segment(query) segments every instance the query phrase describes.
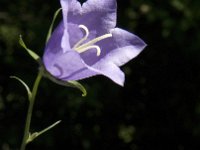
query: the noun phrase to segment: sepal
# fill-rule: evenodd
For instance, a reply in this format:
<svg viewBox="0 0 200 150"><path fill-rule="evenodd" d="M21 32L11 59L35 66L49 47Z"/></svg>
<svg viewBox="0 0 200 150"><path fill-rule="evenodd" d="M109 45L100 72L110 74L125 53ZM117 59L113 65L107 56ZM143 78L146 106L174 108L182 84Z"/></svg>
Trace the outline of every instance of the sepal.
<svg viewBox="0 0 200 150"><path fill-rule="evenodd" d="M82 84L76 81L72 81L68 80L70 81L65 81L58 79L50 74L44 67L42 64L41 65L40 69L42 69L43 75L45 77L49 79L53 82L60 85L68 87L71 87L79 89L82 93L82 96L85 97L87 95L87 91L86 90Z"/></svg>
<svg viewBox="0 0 200 150"><path fill-rule="evenodd" d="M24 81L19 78L15 76L10 76L10 78L15 79L21 83L25 88L27 92L28 98L29 102L32 96L32 94L29 87L28 86Z"/></svg>
<svg viewBox="0 0 200 150"><path fill-rule="evenodd" d="M38 61L40 59L39 55L38 55L33 51L28 48L27 47L24 42L22 38L22 35L20 35L19 39L19 43L29 54L34 60Z"/></svg>
<svg viewBox="0 0 200 150"><path fill-rule="evenodd" d="M59 13L62 9L63 8L59 8L54 14L52 21L47 34L46 42L46 44L51 36L54 24L57 17Z"/></svg>
<svg viewBox="0 0 200 150"><path fill-rule="evenodd" d="M56 122L44 129L38 132L35 132L31 134L30 132L27 141L26 139L26 144L30 143L31 142L36 138L42 134L46 132L54 127L62 121L60 120Z"/></svg>

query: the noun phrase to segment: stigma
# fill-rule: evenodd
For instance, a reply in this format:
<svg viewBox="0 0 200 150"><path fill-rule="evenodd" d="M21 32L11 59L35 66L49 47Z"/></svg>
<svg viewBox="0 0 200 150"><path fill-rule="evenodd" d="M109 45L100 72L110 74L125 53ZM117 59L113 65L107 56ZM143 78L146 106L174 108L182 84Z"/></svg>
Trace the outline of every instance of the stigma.
<svg viewBox="0 0 200 150"><path fill-rule="evenodd" d="M79 28L83 30L84 30L85 34L82 39L79 40L73 47L73 49L77 51L78 53L82 53L92 49L96 49L97 53L97 56L100 56L101 52L101 48L97 45L94 45L98 42L108 38L112 37L112 34L111 33L105 34L101 36L95 38L85 43L84 42L88 39L89 33L89 32L88 28L84 25L79 25Z"/></svg>

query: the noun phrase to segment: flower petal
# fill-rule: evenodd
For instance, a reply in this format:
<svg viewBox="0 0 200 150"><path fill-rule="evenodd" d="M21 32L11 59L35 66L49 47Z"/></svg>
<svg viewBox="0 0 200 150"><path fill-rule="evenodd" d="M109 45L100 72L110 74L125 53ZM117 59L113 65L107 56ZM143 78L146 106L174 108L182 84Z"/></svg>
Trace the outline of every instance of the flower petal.
<svg viewBox="0 0 200 150"><path fill-rule="evenodd" d="M68 18L68 14L69 16L73 15L76 15L81 13L81 8L82 10L81 6L80 2L79 2L76 0L60 0L60 1L62 8L63 15L64 25L67 25L68 21L69 23Z"/></svg>
<svg viewBox="0 0 200 150"><path fill-rule="evenodd" d="M78 26L79 25L75 24L68 23L67 29L68 27L68 33L70 38L69 39L70 47L73 48L76 43L82 38L83 38L84 34ZM65 42L64 40L63 42Z"/></svg>
<svg viewBox="0 0 200 150"><path fill-rule="evenodd" d="M124 85L124 81L125 77L123 72L120 69L120 68L113 63L111 62L105 62L102 60L103 61L101 64L101 61L93 66L91 67L84 63L81 58L79 54L75 52L71 51L68 52L58 57L57 61L55 61L55 65L52 67L51 72L53 75L62 80L79 80L93 76L98 75L102 75L106 76L118 84L122 86Z"/></svg>
<svg viewBox="0 0 200 150"><path fill-rule="evenodd" d="M85 23L83 24L89 28L89 30L97 30L99 34L104 34L108 32L110 32L108 31L116 26L116 9L117 7L116 0L88 0L88 1L84 3L82 7L83 9L83 17L81 17L85 20L81 20Z"/></svg>
<svg viewBox="0 0 200 150"><path fill-rule="evenodd" d="M103 40L102 43L100 45L105 56L104 55L105 62L110 61L114 63L118 66L122 66L123 65L129 61L134 58L146 47L146 43L137 36L131 33L119 28L116 28L112 30L113 37L111 38L113 39L109 39L103 43ZM107 50L107 52L104 51Z"/></svg>
<svg viewBox="0 0 200 150"><path fill-rule="evenodd" d="M114 63L118 66L121 66L129 61L135 57L144 49L146 45L140 38L133 34L124 30L118 28L114 28L116 29L111 30L111 32L113 36L110 38L105 39L97 43L97 44L101 49L101 54L99 57L95 57L94 53L95 52L91 50L86 52L86 53L81 54L81 56L86 63L91 66L98 62L98 61L103 59L105 62L109 62L109 61Z"/></svg>
<svg viewBox="0 0 200 150"><path fill-rule="evenodd" d="M124 73L121 70L117 65L111 62L105 62L104 60L100 60L99 62L92 66L94 68L100 72L101 72L101 74L111 79L112 80L116 83L122 86L124 85L125 77Z"/></svg>
<svg viewBox="0 0 200 150"><path fill-rule="evenodd" d="M124 74L120 69L118 66L122 66L123 65L135 57L143 50L146 45L140 38L133 34L124 30L117 28L116 28L112 30L113 37L109 39L107 39L98 43L102 50L102 54L98 57L92 57L92 52L88 52L87 54L83 55L82 56L84 61L89 65L100 72L104 75L108 77L118 84L123 86L124 80Z"/></svg>
<svg viewBox="0 0 200 150"><path fill-rule="evenodd" d="M68 16L72 13L80 13L81 9L81 7L80 3L76 0L60 0L60 1L62 8L63 15L64 29L64 33L62 38L61 47L63 48L63 52L65 52L69 49L66 49L71 46L72 46L70 42L69 36L68 21Z"/></svg>
<svg viewBox="0 0 200 150"><path fill-rule="evenodd" d="M68 12L69 10L68 17L68 22L79 25L82 24L86 26L90 31L94 30L95 32L96 30L99 35L109 32L109 30L115 27L116 25L116 9L117 3L116 5L116 0L88 0L84 3L83 4L81 8L80 9L80 5L76 4L75 1L77 0L71 0L68 2L70 6ZM68 0L61 0L61 4L63 8L64 6L62 1L66 1L65 2ZM71 5L75 3L76 5L75 6ZM72 3L71 1L72 1L74 2Z"/></svg>
<svg viewBox="0 0 200 150"><path fill-rule="evenodd" d="M73 80L78 80L92 76L99 74L92 69L90 71L81 59L78 53L72 51L68 51L70 52L67 52L62 55L57 56L55 60L54 58L53 64L49 65L45 65L46 68L49 73L55 77L62 80L68 80L66 81Z"/></svg>
<svg viewBox="0 0 200 150"><path fill-rule="evenodd" d="M43 58L44 63L47 68L53 64L54 63L54 59L59 55L64 52L62 52L61 44L61 40L63 35L64 29L63 22L61 22L54 31L51 36L46 45L44 53Z"/></svg>
<svg viewBox="0 0 200 150"><path fill-rule="evenodd" d="M65 48L68 48L66 52L62 52L64 51L62 47L61 46L62 37L64 30L65 30L62 21L57 28L56 28L48 42L46 46L45 51L43 57L43 61L46 69L50 74L59 79L68 81L71 80L78 80L92 76L99 74L100 74L98 71L86 65L80 56L79 53L73 50L68 46Z"/></svg>
<svg viewBox="0 0 200 150"><path fill-rule="evenodd" d="M98 74L96 72L88 70L87 66L82 60L80 56L77 52L71 51L67 51L69 52L63 53L63 54L56 57L53 64L46 69L51 73L51 74L57 78L64 80L77 80L88 77L89 76ZM81 73L84 72L85 72L85 74Z"/></svg>

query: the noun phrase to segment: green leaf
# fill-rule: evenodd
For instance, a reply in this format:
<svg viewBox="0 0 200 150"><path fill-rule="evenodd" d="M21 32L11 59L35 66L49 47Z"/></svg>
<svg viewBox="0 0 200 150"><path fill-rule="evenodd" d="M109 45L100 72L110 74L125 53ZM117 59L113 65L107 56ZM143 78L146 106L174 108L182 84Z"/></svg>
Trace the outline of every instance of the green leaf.
<svg viewBox="0 0 200 150"><path fill-rule="evenodd" d="M28 49L23 40L21 34L19 38L19 43L29 54L32 58L38 61L40 58L36 53L29 49Z"/></svg>
<svg viewBox="0 0 200 150"><path fill-rule="evenodd" d="M44 65L42 65L41 64L40 69L43 73L43 76L49 79L53 82L60 85L68 87L71 87L79 89L82 93L82 96L86 96L87 94L87 92L83 85L76 81L64 81L57 78L52 75L45 69Z"/></svg>
<svg viewBox="0 0 200 150"><path fill-rule="evenodd" d="M82 91L82 95L84 98L87 94L87 92L84 86L78 82L76 81L67 81L68 86L69 84L73 87L75 87L81 90Z"/></svg>
<svg viewBox="0 0 200 150"><path fill-rule="evenodd" d="M24 81L19 78L15 76L10 76L10 78L15 79L21 83L25 88L27 92L28 97L29 101L30 99L32 95L32 94L29 87L28 86Z"/></svg>
<svg viewBox="0 0 200 150"><path fill-rule="evenodd" d="M84 96L84 98L87 94L87 92L83 85L76 81L65 81L57 79L56 78L52 76L48 76L49 79L57 84L64 86L76 88L82 91L82 96Z"/></svg>
<svg viewBox="0 0 200 150"><path fill-rule="evenodd" d="M60 120L56 122L44 129L38 132L34 132L33 134L29 134L29 136L26 142L27 144L31 142L36 138L46 132L51 129L57 125L62 121Z"/></svg>
<svg viewBox="0 0 200 150"><path fill-rule="evenodd" d="M46 41L47 44L47 42L51 36L54 24L57 17L62 8L59 8L54 14L51 25L50 26L47 36Z"/></svg>

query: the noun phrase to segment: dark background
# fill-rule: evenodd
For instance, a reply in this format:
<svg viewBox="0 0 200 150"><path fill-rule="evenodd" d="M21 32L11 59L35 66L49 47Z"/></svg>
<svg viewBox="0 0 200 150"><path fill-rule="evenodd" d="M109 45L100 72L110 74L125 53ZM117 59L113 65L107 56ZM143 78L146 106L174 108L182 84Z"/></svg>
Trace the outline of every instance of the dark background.
<svg viewBox="0 0 200 150"><path fill-rule="evenodd" d="M107 78L100 76L81 81L88 91L88 97L81 97L81 93L77 90L60 86L53 83L46 79L42 80L36 100L31 127L32 131L38 131L58 120L62 120L62 123L47 133L39 137L32 143L28 145L27 150L54 150L58 149L79 150L108 150L112 149L117 150L200 150L200 28L200 1L198 0L125 0L118 0L118 19L117 26L132 32L144 39L148 46L138 57L121 68L126 72L126 82L123 88L115 84ZM45 39L53 14L60 7L59 0L44 1L38 0L1 0L0 3L0 149L5 150L14 150L19 149L23 133L24 124L28 101L24 87L16 81L8 77L11 75L16 75L25 81L31 87L37 74L38 66L18 44L18 40L19 34L22 34L27 45L42 57L44 47Z"/></svg>

